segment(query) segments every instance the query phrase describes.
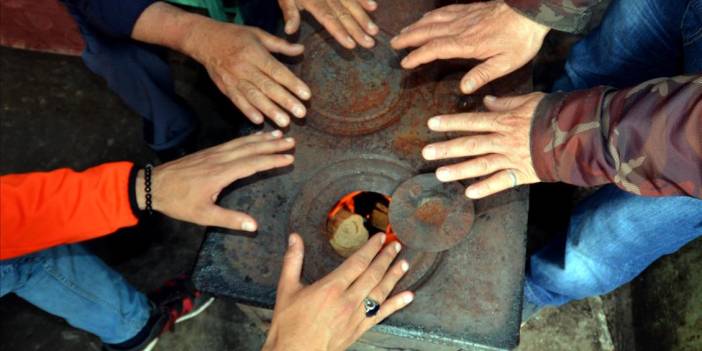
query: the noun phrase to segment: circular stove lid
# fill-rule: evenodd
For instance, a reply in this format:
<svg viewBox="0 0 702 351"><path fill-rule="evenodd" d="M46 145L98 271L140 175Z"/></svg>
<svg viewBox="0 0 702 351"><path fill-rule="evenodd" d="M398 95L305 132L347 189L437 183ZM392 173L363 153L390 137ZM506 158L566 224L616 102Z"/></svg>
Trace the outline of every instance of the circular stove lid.
<svg viewBox="0 0 702 351"><path fill-rule="evenodd" d="M409 179L401 184L393 194L389 209L389 220L392 227L401 242L411 248L428 252L438 252L447 250L456 245L467 236L472 227L474 219L474 206L472 201L464 196L463 188L458 182L444 183L440 182L433 174L421 174Z"/></svg>
<svg viewBox="0 0 702 351"><path fill-rule="evenodd" d="M303 41L306 48L305 58L299 72L301 79L309 85L314 96L311 100L307 121L312 127L334 135L361 135L374 132L396 121L401 115L407 104L403 87L407 73L400 68L398 55L389 47L389 37L382 32L376 36L376 45L370 49L357 48L353 50L343 49L327 32L316 32Z"/></svg>

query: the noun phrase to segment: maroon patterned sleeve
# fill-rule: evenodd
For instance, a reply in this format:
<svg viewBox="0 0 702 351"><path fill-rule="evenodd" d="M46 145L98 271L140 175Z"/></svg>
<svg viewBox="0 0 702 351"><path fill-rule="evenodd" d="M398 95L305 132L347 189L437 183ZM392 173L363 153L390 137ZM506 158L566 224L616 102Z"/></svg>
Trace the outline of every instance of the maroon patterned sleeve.
<svg viewBox="0 0 702 351"><path fill-rule="evenodd" d="M603 0L504 0L508 5L520 13L535 21L557 30L576 33L584 31L589 23L591 16L593 7Z"/></svg>
<svg viewBox="0 0 702 351"><path fill-rule="evenodd" d="M536 110L531 132L531 149L534 166L540 179L549 182L559 181L582 186L590 186L612 183L629 192L649 196L686 195L702 198L702 75L655 79L631 88L619 90L606 87L601 87L569 93L559 93L548 95L542 100Z"/></svg>

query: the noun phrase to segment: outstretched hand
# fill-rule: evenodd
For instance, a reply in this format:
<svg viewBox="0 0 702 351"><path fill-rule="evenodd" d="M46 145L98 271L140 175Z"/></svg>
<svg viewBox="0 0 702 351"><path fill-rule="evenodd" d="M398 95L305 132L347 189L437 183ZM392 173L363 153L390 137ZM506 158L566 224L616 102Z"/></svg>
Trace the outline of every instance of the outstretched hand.
<svg viewBox="0 0 702 351"><path fill-rule="evenodd" d="M489 82L515 71L527 63L538 53L549 28L519 14L501 0L447 6L427 13L417 22L407 27L390 42L394 49L416 48L401 61L402 68L410 69L440 59L451 59L458 58L483 60L483 62L470 70L463 78L460 84L461 91L466 94L472 93Z"/></svg>
<svg viewBox="0 0 702 351"><path fill-rule="evenodd" d="M289 245L285 256L278 288L272 324L263 350L284 350L288 351L307 350L345 350L365 332L388 316L409 304L413 300L414 294L408 291L402 292L388 298L392 290L409 268L407 262L402 260L391 266L401 247L397 241L384 246L386 234L376 234L362 247L335 270L323 278L309 286L303 285L300 280L304 254L303 238L293 233L289 238ZM362 303L367 296L381 304L377 315L370 317L365 315Z"/></svg>
<svg viewBox="0 0 702 351"><path fill-rule="evenodd" d="M292 138L282 138L282 132L275 131L271 133L262 133L239 138L155 167L152 172L152 209L175 219L186 221L206 226L213 226L253 232L257 230L257 222L250 216L244 213L223 208L215 203L222 189L236 181L266 170L288 166L295 160L292 155L278 153L290 150L296 145ZM141 209L145 209L144 178L142 169L137 177L136 188L136 197Z"/></svg>
<svg viewBox="0 0 702 351"><path fill-rule="evenodd" d="M540 182L533 165L530 147L530 129L536 107L546 94L540 93L532 93L527 95L501 98L486 97L484 102L489 112L467 113L432 117L427 123L431 130L441 132L464 132L481 133L428 145L422 150L423 157L428 160L473 157L472 159L448 166L437 168L436 177L443 182L489 176L469 186L466 190L466 196L475 199L481 198L520 185Z"/></svg>
<svg viewBox="0 0 702 351"><path fill-rule="evenodd" d="M285 33L292 34L298 31L300 24L300 10L306 10L344 47L350 49L354 48L356 43L367 48L374 46L375 42L372 37L379 33L379 28L370 18L367 13L373 11L377 8L377 3L372 0L278 0L285 19Z"/></svg>

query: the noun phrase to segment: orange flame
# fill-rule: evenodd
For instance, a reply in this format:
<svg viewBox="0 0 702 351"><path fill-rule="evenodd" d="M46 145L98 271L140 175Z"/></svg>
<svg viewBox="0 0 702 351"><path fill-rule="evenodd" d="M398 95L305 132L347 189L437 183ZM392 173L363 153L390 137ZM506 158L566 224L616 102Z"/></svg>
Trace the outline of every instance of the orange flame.
<svg viewBox="0 0 702 351"><path fill-rule="evenodd" d="M341 209L345 209L350 212L355 213L355 204L354 199L357 195L361 193L361 191L354 191L344 196L334 207L329 213L328 216L331 220Z"/></svg>

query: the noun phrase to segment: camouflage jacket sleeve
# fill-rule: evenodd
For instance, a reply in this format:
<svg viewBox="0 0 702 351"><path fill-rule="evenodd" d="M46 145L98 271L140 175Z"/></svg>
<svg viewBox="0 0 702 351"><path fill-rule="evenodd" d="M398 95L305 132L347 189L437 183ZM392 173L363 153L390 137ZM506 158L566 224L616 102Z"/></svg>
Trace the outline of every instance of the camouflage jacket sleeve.
<svg viewBox="0 0 702 351"><path fill-rule="evenodd" d="M545 25L554 29L574 33L578 33L584 31L590 20L592 8L603 0L505 0L506 3L518 12L537 22Z"/></svg>
<svg viewBox="0 0 702 351"><path fill-rule="evenodd" d="M531 131L531 150L534 166L540 179L547 182L559 181L582 186L593 186L612 182L628 192L647 196L686 195L702 198L702 75L655 79L632 88L617 90L606 87L601 87L569 93L558 93L547 95L537 107Z"/></svg>

